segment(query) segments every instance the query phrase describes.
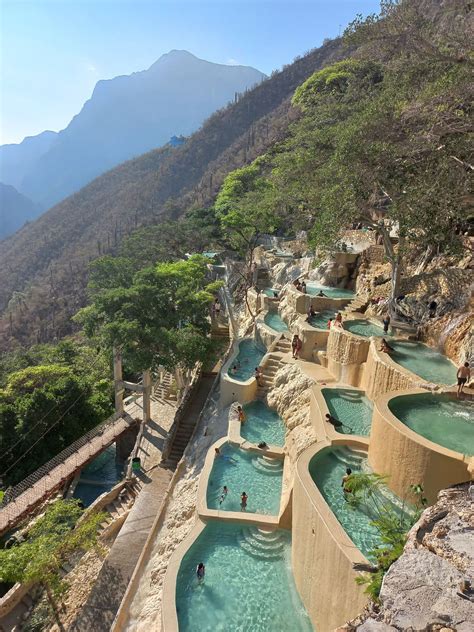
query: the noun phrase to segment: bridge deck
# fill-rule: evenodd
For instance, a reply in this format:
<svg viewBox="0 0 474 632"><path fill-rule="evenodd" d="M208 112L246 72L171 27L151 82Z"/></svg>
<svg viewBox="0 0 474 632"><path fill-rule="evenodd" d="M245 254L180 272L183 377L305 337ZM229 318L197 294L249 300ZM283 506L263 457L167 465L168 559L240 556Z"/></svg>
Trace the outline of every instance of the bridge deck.
<svg viewBox="0 0 474 632"><path fill-rule="evenodd" d="M92 439L35 483L26 491L0 509L0 535L4 533L17 524L30 511L50 495L93 458L111 444L135 423L135 419L126 412L122 417L103 427L103 431Z"/></svg>

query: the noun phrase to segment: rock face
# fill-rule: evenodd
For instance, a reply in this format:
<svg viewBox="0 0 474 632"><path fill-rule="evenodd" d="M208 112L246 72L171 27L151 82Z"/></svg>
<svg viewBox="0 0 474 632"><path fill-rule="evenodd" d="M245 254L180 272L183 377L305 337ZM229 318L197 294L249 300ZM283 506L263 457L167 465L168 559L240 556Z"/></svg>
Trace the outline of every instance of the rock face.
<svg viewBox="0 0 474 632"><path fill-rule="evenodd" d="M426 510L410 532L405 552L392 566L385 577L380 595L381 607L374 607L363 617L364 621L351 625L349 629L365 632L391 630L416 632L420 631L449 630L460 632L471 632L474 628L474 590L461 592L461 581L470 581L474 586L474 502L466 484L443 490L439 495L438 502Z"/></svg>

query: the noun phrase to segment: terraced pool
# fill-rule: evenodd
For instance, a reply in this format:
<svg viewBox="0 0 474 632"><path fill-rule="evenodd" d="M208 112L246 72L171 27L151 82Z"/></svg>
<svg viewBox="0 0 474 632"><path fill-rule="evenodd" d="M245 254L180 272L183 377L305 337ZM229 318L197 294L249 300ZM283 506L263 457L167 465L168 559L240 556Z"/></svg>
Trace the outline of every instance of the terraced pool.
<svg viewBox="0 0 474 632"><path fill-rule="evenodd" d="M228 511L241 511L241 494L245 491L248 497L246 513L256 513L270 515L278 515L280 507L280 501L282 488L283 460L269 459L263 455L253 454L225 443L221 450L221 456L215 458L208 482L207 495L207 508ZM228 494L222 499L222 493L224 485L229 489Z"/></svg>
<svg viewBox="0 0 474 632"><path fill-rule="evenodd" d="M336 431L345 434L354 434L364 436L369 436L371 427L373 408L372 402L365 396L364 392L359 390L346 388L323 388L322 393L326 402L330 414L340 421L344 425L341 427L335 427Z"/></svg>
<svg viewBox="0 0 474 632"><path fill-rule="evenodd" d="M470 456L474 455L474 403L469 401L456 399L455 395L424 393L393 397L388 404L390 411L408 427L425 438L447 448Z"/></svg>
<svg viewBox="0 0 474 632"><path fill-rule="evenodd" d="M280 447L284 445L285 435L285 427L282 419L275 411L271 409L262 401L257 400L248 404L243 407L247 417L246 422L241 425L240 433L243 438L253 443L257 444L264 440L269 445Z"/></svg>
<svg viewBox="0 0 474 632"><path fill-rule="evenodd" d="M415 342L395 340L391 340L390 345L395 349L390 355L392 360L429 382L450 385L455 384L457 370L454 364L444 355L424 344Z"/></svg>
<svg viewBox="0 0 474 632"><path fill-rule="evenodd" d="M265 531L253 526L216 521L209 523L184 556L178 574L176 592L176 604L180 632L292 632L311 632L313 628L296 589L291 569L291 534L285 530ZM205 565L206 571L204 580L200 583L196 577L196 567L202 561Z"/></svg>
<svg viewBox="0 0 474 632"><path fill-rule="evenodd" d="M245 381L254 376L255 369L260 363L266 351L262 346L258 344L252 339L246 338L239 343L239 351L237 357L232 361L228 371L228 374L234 379L240 381ZM236 370L232 371L234 366L236 366Z"/></svg>

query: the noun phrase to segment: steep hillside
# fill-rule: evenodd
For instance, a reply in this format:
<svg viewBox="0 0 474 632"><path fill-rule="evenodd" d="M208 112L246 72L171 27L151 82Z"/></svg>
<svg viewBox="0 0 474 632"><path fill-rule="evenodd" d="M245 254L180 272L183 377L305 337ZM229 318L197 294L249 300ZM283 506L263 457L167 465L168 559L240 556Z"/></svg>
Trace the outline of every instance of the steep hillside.
<svg viewBox="0 0 474 632"><path fill-rule="evenodd" d="M22 181L26 173L37 160L49 150L57 136L57 133L52 131L45 131L35 136L27 137L20 143L16 144L8 144L0 146L0 181L13 186L19 191Z"/></svg>
<svg viewBox="0 0 474 632"><path fill-rule="evenodd" d="M100 177L76 194L51 209L35 222L0 244L0 307L4 312L0 325L1 347L52 339L71 330L70 316L84 303L88 262L100 254L113 251L127 233L137 226L158 223L165 212L178 215L191 204L204 204L212 199L227 172L248 162L285 134L290 119L295 116L290 104L290 98L296 88L317 69L348 54L338 40L329 42L275 74L230 106L215 114L180 148L165 147L123 164ZM4 313L14 292L26 292L21 309L11 301L8 314Z"/></svg>
<svg viewBox="0 0 474 632"><path fill-rule="evenodd" d="M41 212L41 207L17 191L13 186L4 184L0 181L0 239L7 237L23 226L24 223L37 217Z"/></svg>
<svg viewBox="0 0 474 632"><path fill-rule="evenodd" d="M163 145L174 135L188 135L196 130L210 114L235 99L235 95L261 82L265 75L252 67L222 65L204 61L185 51L174 50L160 58L147 70L96 83L92 96L64 130L60 132L48 151L32 164L21 181L20 191L48 208L84 186L94 178L124 161Z"/></svg>

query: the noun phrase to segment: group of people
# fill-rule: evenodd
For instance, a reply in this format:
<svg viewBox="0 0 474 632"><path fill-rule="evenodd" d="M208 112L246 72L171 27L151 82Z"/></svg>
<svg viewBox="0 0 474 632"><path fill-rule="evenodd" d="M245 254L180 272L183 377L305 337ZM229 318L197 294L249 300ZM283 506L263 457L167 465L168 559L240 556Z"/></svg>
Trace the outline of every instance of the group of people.
<svg viewBox="0 0 474 632"><path fill-rule="evenodd" d="M297 290L298 290L305 294L307 290L307 288L306 284L304 280L301 283L299 279L295 279L295 280L293 283L293 284Z"/></svg>

